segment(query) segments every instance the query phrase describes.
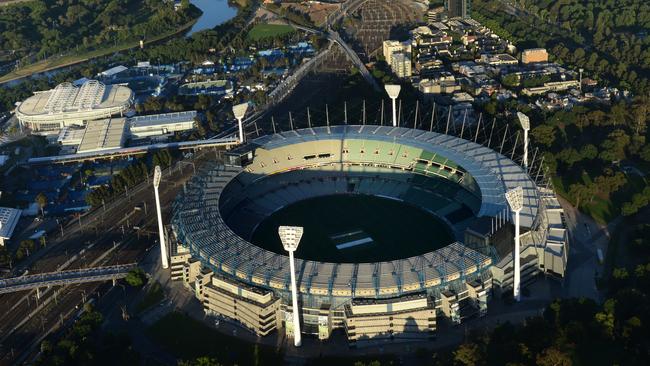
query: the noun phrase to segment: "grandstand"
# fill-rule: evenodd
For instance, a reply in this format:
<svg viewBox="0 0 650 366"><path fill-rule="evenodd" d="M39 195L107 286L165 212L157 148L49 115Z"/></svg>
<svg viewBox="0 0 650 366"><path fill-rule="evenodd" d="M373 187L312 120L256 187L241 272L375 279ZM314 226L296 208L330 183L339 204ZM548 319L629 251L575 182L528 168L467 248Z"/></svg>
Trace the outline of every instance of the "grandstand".
<svg viewBox="0 0 650 366"><path fill-rule="evenodd" d="M489 148L449 135L397 127L344 125L294 130L260 137L229 152L227 166L215 164L198 173L174 203L172 225L176 245L172 249L172 279L182 279L209 310L242 321L233 309L220 311L197 286L216 286L223 277L235 284L219 296L231 296L238 310L239 286L258 289L280 302L265 300L269 305L258 303L246 311L268 311L270 304L277 308L273 321L276 327L291 334L289 262L285 254L250 242L258 226L272 215L293 204L310 199L335 195L377 196L418 207L434 216L448 227L456 241L405 258L399 255L383 261L333 262L297 256L296 265L304 332L316 334L322 339L328 338L333 329L344 328L351 345L383 340L390 330L392 340L416 339L421 331L429 334L437 329L430 313L442 315L457 323L476 314L485 315L493 284L498 293L512 286L512 253L498 248L512 248L511 242L495 243L496 234L511 227L506 218L510 216L504 195L507 190L521 185L524 191L524 207L521 213L522 256L528 279L543 270L562 277L566 263L566 233L557 220L561 219L553 193L538 187L518 164ZM488 219L491 223L485 233L485 245L463 245L468 230L476 229L475 221ZM414 319L413 328L389 329L384 319L388 316ZM269 333L268 323L257 325L245 322L250 329L260 335ZM372 330L363 336L355 327L354 321Z"/></svg>
<svg viewBox="0 0 650 366"><path fill-rule="evenodd" d="M88 121L109 118L117 115L121 116L131 105L133 101L133 93L128 87L117 85L106 85L96 80L88 80L78 87L70 83L63 83L58 85L52 90L37 92L32 96L20 103L16 109L16 115L21 124L36 132L57 131L66 126L77 125L83 125Z"/></svg>

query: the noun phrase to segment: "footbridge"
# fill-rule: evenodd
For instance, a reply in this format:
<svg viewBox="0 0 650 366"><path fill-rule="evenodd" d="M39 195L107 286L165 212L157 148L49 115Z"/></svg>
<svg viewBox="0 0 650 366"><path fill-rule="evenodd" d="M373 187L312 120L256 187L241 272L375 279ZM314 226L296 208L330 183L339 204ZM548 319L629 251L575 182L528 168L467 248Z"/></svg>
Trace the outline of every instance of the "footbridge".
<svg viewBox="0 0 650 366"><path fill-rule="evenodd" d="M381 91L381 88L375 78L370 73L366 66L362 61L357 54L342 38L336 31L328 27L327 32L325 32L293 23L290 23L294 28L308 32L320 35L337 44L338 44L345 53L347 57L359 70L364 79L377 91ZM295 80L300 80L304 74L299 76L297 72L291 76L298 76ZM365 0L358 4L359 7ZM325 52L329 52L329 48ZM290 79L288 78L284 80Z"/></svg>
<svg viewBox="0 0 650 366"><path fill-rule="evenodd" d="M82 283L106 281L124 278L132 269L136 268L136 262L128 264L100 267L35 274L5 279L0 279L0 294L8 293L32 289L45 288L51 286L62 286Z"/></svg>

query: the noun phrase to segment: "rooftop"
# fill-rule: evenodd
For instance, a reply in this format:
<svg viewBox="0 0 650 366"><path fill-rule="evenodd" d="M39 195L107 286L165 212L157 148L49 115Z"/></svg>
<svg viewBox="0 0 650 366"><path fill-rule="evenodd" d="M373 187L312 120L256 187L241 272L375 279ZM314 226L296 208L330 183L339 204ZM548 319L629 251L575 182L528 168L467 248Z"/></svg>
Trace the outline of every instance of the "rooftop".
<svg viewBox="0 0 650 366"><path fill-rule="evenodd" d="M63 83L58 85L53 89L46 91L37 92L31 97L22 102L18 108L18 113L26 115L41 115L85 111L96 109L109 108L120 106L125 104L129 104L132 97L132 92L128 87L119 85L106 85L96 80L87 80L79 88L70 83Z"/></svg>
<svg viewBox="0 0 650 366"><path fill-rule="evenodd" d="M95 151L118 148L122 147L124 139L124 133L126 121L125 118L118 118L114 119L107 119L103 120L89 121L87 125L81 142L78 148L77 152L86 152Z"/></svg>
<svg viewBox="0 0 650 366"><path fill-rule="evenodd" d="M134 117L129 119L130 128L143 128L152 126L156 126L164 124L177 123L184 122L193 121L197 114L197 111L187 111L183 112L169 113Z"/></svg>

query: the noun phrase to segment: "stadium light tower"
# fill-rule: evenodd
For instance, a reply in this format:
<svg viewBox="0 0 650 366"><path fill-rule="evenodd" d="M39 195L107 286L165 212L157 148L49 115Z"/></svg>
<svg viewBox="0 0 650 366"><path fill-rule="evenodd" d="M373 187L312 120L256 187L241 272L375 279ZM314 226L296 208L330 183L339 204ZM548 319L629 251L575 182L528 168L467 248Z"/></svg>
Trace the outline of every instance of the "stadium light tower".
<svg viewBox="0 0 650 366"><path fill-rule="evenodd" d="M392 101L392 117L393 127L397 127L397 120L396 101L397 97L398 97L401 90L401 85L388 84L386 86L385 84L385 89Z"/></svg>
<svg viewBox="0 0 650 366"><path fill-rule="evenodd" d="M235 117L238 121L239 133L239 139L240 143L244 143L243 123L242 121L245 115L248 108L248 103L244 103L233 106L233 113Z"/></svg>
<svg viewBox="0 0 650 366"><path fill-rule="evenodd" d="M506 192L506 199L511 209L515 214L515 230L514 269L513 294L516 301L520 301L520 225L520 213L523 207L523 187L517 187Z"/></svg>
<svg viewBox="0 0 650 366"><path fill-rule="evenodd" d="M520 123L524 131L524 156L523 158L525 170L528 171L528 146L529 140L528 133L530 129L530 122L529 117L524 114L520 112L516 112Z"/></svg>
<svg viewBox="0 0 650 366"><path fill-rule="evenodd" d="M285 250L289 252L291 283L292 303L294 334L294 347L301 347L301 334L300 330L299 317L297 293L297 287L295 275L294 253L298 246L303 234L303 227L291 226L280 226L278 229L278 233Z"/></svg>
<svg viewBox="0 0 650 366"><path fill-rule="evenodd" d="M158 226L159 232L159 236L161 255L162 267L166 269L168 265L167 251L166 246L161 213L161 209L159 196L159 192L158 188L161 180L161 171L160 166L156 165L154 172L153 183L156 203L157 215Z"/></svg>

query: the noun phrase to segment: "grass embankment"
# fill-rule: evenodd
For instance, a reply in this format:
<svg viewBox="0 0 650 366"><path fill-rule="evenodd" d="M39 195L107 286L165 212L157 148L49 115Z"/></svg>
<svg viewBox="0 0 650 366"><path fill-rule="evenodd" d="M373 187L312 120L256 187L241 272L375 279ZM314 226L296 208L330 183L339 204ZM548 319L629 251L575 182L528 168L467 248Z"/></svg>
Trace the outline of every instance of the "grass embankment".
<svg viewBox="0 0 650 366"><path fill-rule="evenodd" d="M29 76L35 74L53 70L59 68L74 65L94 58L129 49L139 47L139 41L131 41L104 48L87 51L77 52L59 57L54 57L41 61L26 65L16 70L6 74L0 77L0 83L3 83ZM199 18L196 18L177 29L160 34L145 41L145 45L156 42L183 32L191 28Z"/></svg>
<svg viewBox="0 0 650 366"><path fill-rule="evenodd" d="M236 364L241 366L259 364L263 359L264 364L273 365L282 363L282 356L272 349L267 347L254 345L232 336L223 334L201 322L181 313L173 312L162 318L147 329L147 335L178 358L187 360L205 356L214 358L224 364Z"/></svg>
<svg viewBox="0 0 650 366"><path fill-rule="evenodd" d="M255 41L260 40L266 38L272 38L286 35L294 32L295 30L292 26L288 25L278 24L257 24L250 30L247 36L250 39Z"/></svg>

